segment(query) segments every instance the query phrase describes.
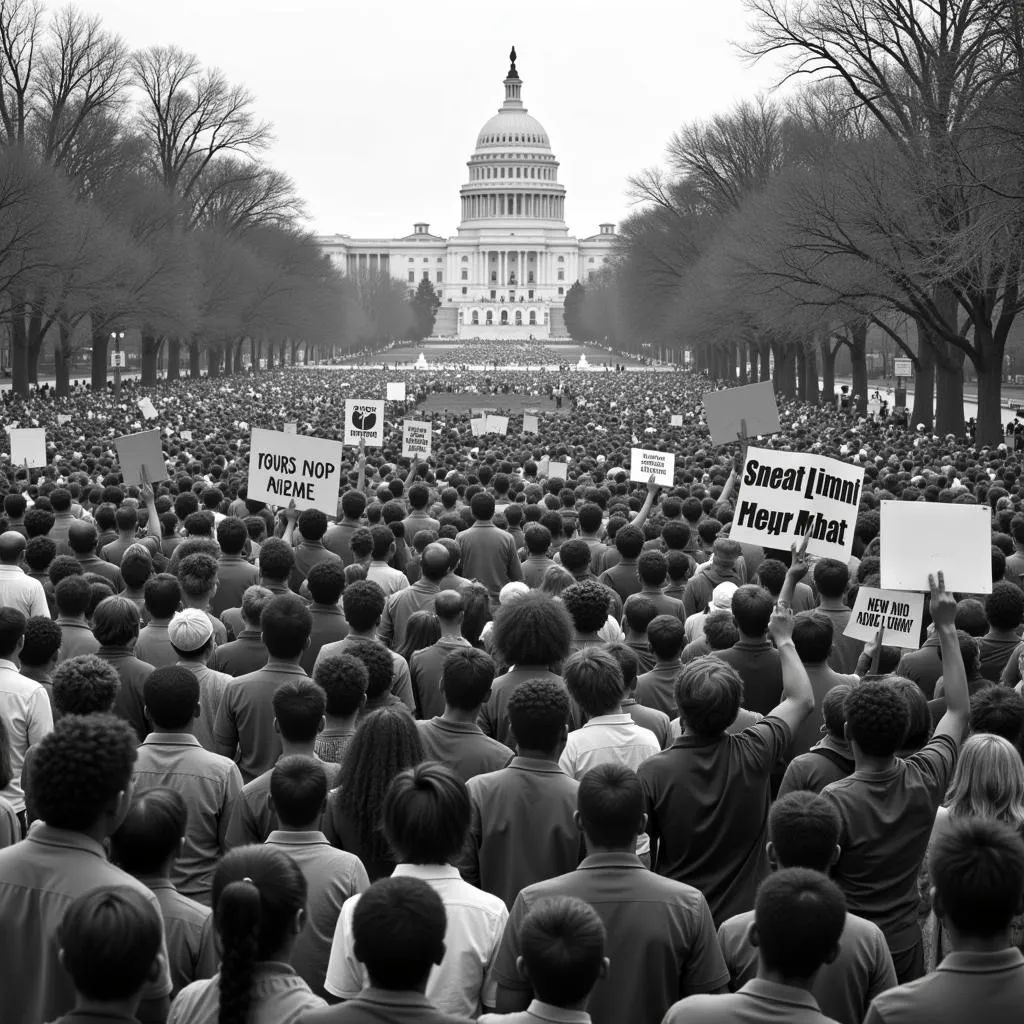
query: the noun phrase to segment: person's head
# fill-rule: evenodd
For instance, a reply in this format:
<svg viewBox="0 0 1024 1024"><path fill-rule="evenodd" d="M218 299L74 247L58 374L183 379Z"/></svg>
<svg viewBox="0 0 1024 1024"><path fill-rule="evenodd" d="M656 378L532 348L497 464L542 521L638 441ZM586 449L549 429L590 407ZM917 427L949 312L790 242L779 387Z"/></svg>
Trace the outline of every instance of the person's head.
<svg viewBox="0 0 1024 1024"><path fill-rule="evenodd" d="M846 684L839 684L829 689L822 699L822 715L824 730L826 734L836 741L845 742L845 703L852 687Z"/></svg>
<svg viewBox="0 0 1024 1024"><path fill-rule="evenodd" d="M715 611L708 614L704 622L704 636L711 651L727 650L739 641L740 635L731 612L719 612Z"/></svg>
<svg viewBox="0 0 1024 1024"><path fill-rule="evenodd" d="M260 628L263 610L274 597L273 592L266 588L258 585L252 585L243 592L241 606L242 616L246 626L255 630Z"/></svg>
<svg viewBox="0 0 1024 1024"><path fill-rule="evenodd" d="M159 909L141 891L125 886L103 886L91 889L73 900L66 909L55 933L60 963L72 982L79 999L95 1004L130 1004L139 1000L146 983L157 981L163 968L163 923Z"/></svg>
<svg viewBox="0 0 1024 1024"><path fill-rule="evenodd" d="M413 612L406 621L405 636L403 642L395 651L410 663L413 654L434 644L441 638L441 628L440 621L432 608L424 608Z"/></svg>
<svg viewBox="0 0 1024 1024"><path fill-rule="evenodd" d="M145 584L143 594L144 605L151 618L158 621L165 621L171 619L181 604L181 586L178 580L174 575L167 573L159 573L149 578Z"/></svg>
<svg viewBox="0 0 1024 1024"><path fill-rule="evenodd" d="M298 531L304 540L312 542L320 541L327 531L328 525L327 516L319 509L306 509L299 514L297 522Z"/></svg>
<svg viewBox="0 0 1024 1024"><path fill-rule="evenodd" d="M846 923L846 901L837 885L819 871L796 867L780 869L761 882L756 896L754 924L750 936L752 944L758 949L761 972L767 972L786 983L807 987L822 965L833 962L838 952L839 940Z"/></svg>
<svg viewBox="0 0 1024 1024"><path fill-rule="evenodd" d="M124 870L137 877L164 876L180 852L187 825L188 810L184 799L177 790L167 787L153 787L135 793L125 817L110 839L111 860Z"/></svg>
<svg viewBox="0 0 1024 1024"><path fill-rule="evenodd" d="M312 616L306 603L295 594L275 595L264 607L260 619L262 640L272 658L286 660L297 660L308 646L312 628Z"/></svg>
<svg viewBox="0 0 1024 1024"><path fill-rule="evenodd" d="M833 559L825 558L816 563L813 570L813 578L816 590L821 597L832 600L841 599L845 593L849 582L849 570L846 563Z"/></svg>
<svg viewBox="0 0 1024 1024"><path fill-rule="evenodd" d="M495 511L495 502L492 496L485 492L481 491L473 495L470 504L470 509L475 520L480 521L489 521L493 518Z"/></svg>
<svg viewBox="0 0 1024 1024"><path fill-rule="evenodd" d="M748 584L737 588L732 597L731 610L737 627L741 634L748 637L761 638L765 637L774 608L774 600L764 587Z"/></svg>
<svg viewBox="0 0 1024 1024"><path fill-rule="evenodd" d="M580 781L577 797L576 821L592 848L632 850L637 837L646 827L643 790L636 772L620 764L610 762L597 765L586 772Z"/></svg>
<svg viewBox="0 0 1024 1024"><path fill-rule="evenodd" d="M311 745L325 725L326 695L324 690L310 679L298 678L280 684L273 693L272 700L276 729L280 734L283 741L294 744Z"/></svg>
<svg viewBox="0 0 1024 1024"><path fill-rule="evenodd" d="M56 556L57 548L53 540L48 537L35 537L27 543L24 553L24 559L27 566L34 572L41 573L48 570Z"/></svg>
<svg viewBox="0 0 1024 1024"><path fill-rule="evenodd" d="M36 813L42 821L54 828L90 833L105 839L118 827L129 805L132 779L136 758L137 736L126 722L108 715L68 715L60 719L49 733L36 745L32 769L32 792Z"/></svg>
<svg viewBox="0 0 1024 1024"><path fill-rule="evenodd" d="M364 494L355 490L349 490L342 495L341 502L341 507L343 515L350 520L356 520L360 518L365 511L367 502Z"/></svg>
<svg viewBox="0 0 1024 1024"><path fill-rule="evenodd" d="M133 590L137 590L143 587L146 582L153 574L153 561L150 552L143 546L139 544L132 544L123 555L120 566L123 580L127 587Z"/></svg>
<svg viewBox="0 0 1024 1024"><path fill-rule="evenodd" d="M432 968L444 960L447 917L441 897L426 881L412 877L390 877L377 880L360 897L355 906L352 921L353 954L365 969L372 987L394 992L409 991L424 992Z"/></svg>
<svg viewBox="0 0 1024 1024"><path fill-rule="evenodd" d="M168 640L179 658L185 660L202 660L212 649L214 638L213 624L206 612L198 609L187 609L174 614L168 626Z"/></svg>
<svg viewBox="0 0 1024 1024"><path fill-rule="evenodd" d="M25 530L29 540L38 536L47 536L55 523L55 517L52 511L37 506L27 511L23 519ZM81 543L88 543L88 530L84 531L75 527L91 525L86 523L72 523L69 527L69 545L74 553L79 551L72 542L72 533ZM7 558L2 554L6 549L6 545L0 544L0 558ZM89 553L92 549L87 548L83 553ZM93 527L93 537L98 535ZM24 549L24 542L18 552ZM93 540L93 549L96 541Z"/></svg>
<svg viewBox="0 0 1024 1024"><path fill-rule="evenodd" d="M451 863L461 851L470 825L471 808L467 785L446 766L433 761L423 763L402 772L393 779L388 789L383 806L383 823L384 833L396 859L405 863L438 865Z"/></svg>
<svg viewBox="0 0 1024 1024"><path fill-rule="evenodd" d="M981 689L971 696L969 724L971 732L975 734L995 734L1007 739L1019 749L1024 739L1024 698L1014 690L1007 687L995 686Z"/></svg>
<svg viewBox="0 0 1024 1024"><path fill-rule="evenodd" d="M208 599L216 592L218 577L218 566L216 558L204 553L198 552L182 558L178 565L177 574L183 595L189 599L198 602Z"/></svg>
<svg viewBox="0 0 1024 1024"><path fill-rule="evenodd" d="M571 616L575 630L581 634L594 634L607 623L610 598L608 589L595 580L582 580L566 588L562 595L562 602Z"/></svg>
<svg viewBox="0 0 1024 1024"><path fill-rule="evenodd" d="M81 574L69 576L59 581L55 588L55 603L59 615L69 618L82 618L88 610L91 593L91 586Z"/></svg>
<svg viewBox="0 0 1024 1024"><path fill-rule="evenodd" d="M132 646L139 635L139 610L132 600L118 596L112 596L101 601L94 611L92 619L94 637L103 646Z"/></svg>
<svg viewBox="0 0 1024 1024"><path fill-rule="evenodd" d="M508 702L508 715L520 752L527 751L550 756L560 753L566 739L569 710L569 696L564 686L555 682L543 680L527 680L516 687Z"/></svg>
<svg viewBox="0 0 1024 1024"><path fill-rule="evenodd" d="M660 662L676 662L686 641L683 623L675 615L658 615L649 624L647 630L647 637L650 648Z"/></svg>
<svg viewBox="0 0 1024 1024"><path fill-rule="evenodd" d="M958 631L963 631L974 637L982 637L988 632L989 624L984 604L976 598L965 598L958 601L955 619L955 625Z"/></svg>
<svg viewBox="0 0 1024 1024"><path fill-rule="evenodd" d="M366 668L368 679L366 695L368 700L374 700L389 692L394 679L394 662L388 649L379 641L357 636L346 647L347 653L359 660Z"/></svg>
<svg viewBox="0 0 1024 1024"><path fill-rule="evenodd" d="M921 749L930 739L932 724L927 699L918 685L911 680L895 676L891 676L890 683L903 697L909 710L909 721L906 733L899 749L902 756L906 756ZM974 640L969 638L972 645Z"/></svg>
<svg viewBox="0 0 1024 1024"><path fill-rule="evenodd" d="M934 910L937 916L950 931L954 949L961 940L997 940L1007 935L1012 917L1021 912L1024 901L1024 843L1019 830L1003 822L983 817L963 817L950 823L950 827L937 837L930 851L929 862Z"/></svg>
<svg viewBox="0 0 1024 1024"><path fill-rule="evenodd" d="M306 582L313 601L320 605L333 606L337 605L345 588L345 576L344 567L339 560L325 560L315 564L309 572L306 578Z"/></svg>
<svg viewBox="0 0 1024 1024"><path fill-rule="evenodd" d="M453 650L445 657L442 668L441 687L447 707L472 713L488 700L496 670L493 659L485 652L471 647L460 647Z"/></svg>
<svg viewBox="0 0 1024 1024"><path fill-rule="evenodd" d="M712 738L720 736L736 718L743 699L743 686L741 678L733 668L716 656L705 656L693 660L684 665L676 680L674 691L681 722L687 731L701 737Z"/></svg>
<svg viewBox="0 0 1024 1024"><path fill-rule="evenodd" d="M288 962L290 951L305 925L307 893L307 882L295 860L279 849L265 845L246 845L229 851L219 863L214 874L212 890L215 929L220 942L221 960L219 976L220 1021L228 1020L239 1024L249 1019L249 1010L254 1001L253 984L255 965L262 961Z"/></svg>
<svg viewBox="0 0 1024 1024"><path fill-rule="evenodd" d="M587 647L572 654L563 665L563 677L570 695L589 718L618 712L625 693L622 669L617 659L600 647Z"/></svg>
<svg viewBox="0 0 1024 1024"><path fill-rule="evenodd" d="M773 868L788 868L799 867L827 873L838 858L841 823L837 812L828 800L810 791L794 791L776 800L769 811L768 824L768 858Z"/></svg>
<svg viewBox="0 0 1024 1024"><path fill-rule="evenodd" d="M552 536L547 527L538 523L527 526L524 532L524 539L529 554L540 556L545 555L551 546Z"/></svg>
<svg viewBox="0 0 1024 1024"><path fill-rule="evenodd" d="M183 665L156 668L146 679L143 685L143 694L147 715L157 732L179 732L188 730L199 713L200 687L195 674Z"/></svg>
<svg viewBox="0 0 1024 1024"><path fill-rule="evenodd" d="M10 659L19 652L23 643L28 620L22 612L15 608L9 607L0 607L0 658Z"/></svg>
<svg viewBox="0 0 1024 1024"><path fill-rule="evenodd" d="M847 739L866 755L873 757L890 757L902 746L910 725L911 717L909 706L903 694L886 679L866 681L852 687L843 706L846 718L845 732Z"/></svg>
<svg viewBox="0 0 1024 1024"><path fill-rule="evenodd" d="M979 733L969 737L963 746L945 800L951 818L981 817L1005 822L1019 830L1024 828L1024 764L1016 747L1008 740L993 734Z"/></svg>
<svg viewBox="0 0 1024 1024"><path fill-rule="evenodd" d="M368 673L364 662L350 654L341 653L319 658L313 673L313 681L323 689L326 698L325 713L329 718L349 718L357 713L365 704L368 685Z"/></svg>
<svg viewBox="0 0 1024 1024"><path fill-rule="evenodd" d="M614 539L615 548L624 559L634 559L638 558L645 542L643 531L635 526L627 525L620 528L616 533Z"/></svg>
<svg viewBox="0 0 1024 1024"><path fill-rule="evenodd" d="M120 684L120 677L112 665L94 655L80 655L60 663L54 671L52 679L52 697L54 714L56 718L68 715L87 715L111 712Z"/></svg>
<svg viewBox="0 0 1024 1024"><path fill-rule="evenodd" d="M342 606L346 620L355 632L364 633L372 630L379 624L384 608L386 599L382 588L374 582L363 580L352 583L346 587L342 596Z"/></svg>
<svg viewBox="0 0 1024 1024"><path fill-rule="evenodd" d="M20 533L16 531L6 531L0 535L0 563L14 565L18 563L26 549L26 538Z"/></svg>
<svg viewBox="0 0 1024 1024"><path fill-rule="evenodd" d="M321 816L325 808L328 789L327 774L321 762L312 756L298 755L290 755L279 758L272 771L270 785L270 805L283 829L318 830Z"/></svg>
<svg viewBox="0 0 1024 1024"><path fill-rule="evenodd" d="M621 642L607 644L606 651L618 662L622 672L624 693L628 696L635 690L639 671L639 658L636 652L628 644Z"/></svg>
<svg viewBox="0 0 1024 1024"><path fill-rule="evenodd" d="M249 538L245 523L238 517L225 517L216 527L217 540L222 551L225 555L236 556L241 554Z"/></svg>
<svg viewBox="0 0 1024 1024"><path fill-rule="evenodd" d="M491 640L500 658L507 664L546 666L562 661L567 656L573 636L573 624L565 605L546 595L532 592L512 604L498 608L495 614Z"/></svg>
<svg viewBox="0 0 1024 1024"><path fill-rule="evenodd" d="M640 594L629 595L623 606L623 617L627 626L634 637L641 637L647 634L648 628L658 614L657 605L650 598Z"/></svg>
<svg viewBox="0 0 1024 1024"><path fill-rule="evenodd" d="M993 629L1003 631L1013 631L1018 629L1024 620L1024 592L1015 584L1001 579L992 584L992 591L985 599L985 610L988 621Z"/></svg>
<svg viewBox="0 0 1024 1024"><path fill-rule="evenodd" d="M464 611L464 603L462 595L458 591L450 590L444 590L437 594L434 605L434 611L438 618L443 630L456 631L461 622Z"/></svg>
<svg viewBox="0 0 1024 1024"><path fill-rule="evenodd" d="M52 669L56 664L62 641L61 627L50 618L42 616L34 616L27 619L24 635L24 641L19 656L22 666L40 669Z"/></svg>
<svg viewBox="0 0 1024 1024"><path fill-rule="evenodd" d="M667 577L668 571L667 558L662 552L655 550L647 550L639 556L637 569L640 580L645 585L655 587L662 587Z"/></svg>
<svg viewBox="0 0 1024 1024"><path fill-rule="evenodd" d="M833 647L833 623L826 614L816 611L806 611L798 614L795 618L793 630L793 641L801 661L806 665L818 665L827 661Z"/></svg>
<svg viewBox="0 0 1024 1024"><path fill-rule="evenodd" d="M595 910L585 901L571 897L556 897L540 900L524 917L520 926L519 941L521 955L516 965L524 980L531 985L536 999L554 1006L569 1008L581 1006L599 980L607 974L608 962L605 956L606 938L605 926Z"/></svg>
<svg viewBox="0 0 1024 1024"><path fill-rule="evenodd" d="M444 579L449 570L451 563L451 557L446 547L438 543L430 543L423 550L420 561L421 571L424 578L430 582L437 583Z"/></svg>
<svg viewBox="0 0 1024 1024"><path fill-rule="evenodd" d="M65 513L70 510L72 502L72 497L69 491L61 486L51 491L49 495L50 502L54 512L61 513Z"/></svg>
<svg viewBox="0 0 1024 1024"><path fill-rule="evenodd" d="M269 538L260 546L259 559L259 569L260 579L278 585L283 585L288 579L295 564L294 552L291 546L280 538Z"/></svg>
<svg viewBox="0 0 1024 1024"><path fill-rule="evenodd" d="M378 524L370 528L372 544L372 559L379 562L389 560L393 554L396 541L395 535L389 526Z"/></svg>

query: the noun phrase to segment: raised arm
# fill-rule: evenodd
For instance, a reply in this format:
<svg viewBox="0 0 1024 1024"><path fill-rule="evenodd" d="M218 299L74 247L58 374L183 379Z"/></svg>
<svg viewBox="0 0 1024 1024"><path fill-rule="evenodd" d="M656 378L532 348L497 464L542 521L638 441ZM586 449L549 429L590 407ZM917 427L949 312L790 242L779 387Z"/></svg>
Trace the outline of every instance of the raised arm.
<svg viewBox="0 0 1024 1024"><path fill-rule="evenodd" d="M769 714L786 722L793 734L815 708L815 698L808 676L798 654L792 639L795 616L790 608L778 606L773 614L769 626L769 633L781 657L783 687L782 702Z"/></svg>
<svg viewBox="0 0 1024 1024"><path fill-rule="evenodd" d="M950 735L959 743L962 739L968 723L970 704L966 673L956 632L955 621L957 606L955 596L945 590L944 574L940 571L936 578L929 574L929 584L931 592L930 609L936 635L939 639L943 670L943 679L947 710L937 725L933 735Z"/></svg>
<svg viewBox="0 0 1024 1024"><path fill-rule="evenodd" d="M808 571L808 565L806 552L810 536L810 532L804 534L798 547L795 543L791 545L792 558L790 567L787 571L783 586L777 603L779 608L791 609L796 586L806 575Z"/></svg>
<svg viewBox="0 0 1024 1024"><path fill-rule="evenodd" d="M147 468L143 465L141 469L142 482L140 492L148 513L147 524L147 533L156 540L158 545L162 540L162 531L158 513L155 504L155 492L149 481Z"/></svg>
<svg viewBox="0 0 1024 1024"><path fill-rule="evenodd" d="M643 505L631 525L642 528L650 514L657 494L660 488L655 481L655 477L652 474L647 484L647 496Z"/></svg>

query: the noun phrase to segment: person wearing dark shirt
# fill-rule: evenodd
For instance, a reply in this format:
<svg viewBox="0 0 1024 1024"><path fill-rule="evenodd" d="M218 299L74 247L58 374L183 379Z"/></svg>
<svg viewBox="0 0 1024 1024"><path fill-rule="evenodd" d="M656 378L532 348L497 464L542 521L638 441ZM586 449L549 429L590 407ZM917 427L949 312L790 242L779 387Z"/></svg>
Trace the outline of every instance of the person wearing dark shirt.
<svg viewBox="0 0 1024 1024"><path fill-rule="evenodd" d="M289 577L289 586L294 592L298 593L303 582L315 566L324 563L336 563L340 569L344 568L340 556L326 547L322 541L328 529L328 521L326 515L318 509L307 509L297 514L295 521L299 536L298 543L293 547L294 564ZM286 529L285 539L291 539Z"/></svg>
<svg viewBox="0 0 1024 1024"><path fill-rule="evenodd" d="M737 564L742 555L742 548L738 542L726 537L719 537L713 541L711 564L694 573L687 583L683 598L684 610L687 618L705 610L711 602L715 587L722 582L734 582L739 588L746 580L741 576Z"/></svg>
<svg viewBox="0 0 1024 1024"><path fill-rule="evenodd" d="M993 682L999 682L1010 659L1021 642L1021 626L1024 621L1024 592L1015 584L1002 580L994 583L992 591L985 599L985 612L990 627L987 633L979 638L980 664L981 676Z"/></svg>
<svg viewBox="0 0 1024 1024"><path fill-rule="evenodd" d="M600 574L598 580L615 591L624 603L631 595L642 592L643 585L638 573L638 560L643 548L644 540L643 530L633 525L627 525L620 528L615 535L615 548L621 557L618 563Z"/></svg>
<svg viewBox="0 0 1024 1024"><path fill-rule="evenodd" d="M538 523L528 525L523 533L528 554L522 565L523 581L532 589L538 589L541 584L548 569L556 564L549 556L549 552L551 545L551 532L544 526Z"/></svg>
<svg viewBox="0 0 1024 1024"><path fill-rule="evenodd" d="M821 739L806 752L794 757L787 766L778 794L779 798L795 790L805 790L817 794L830 784L850 775L855 767L853 755L845 736L845 701L851 690L851 685L841 684L829 690L822 699L821 714L822 720Z"/></svg>
<svg viewBox="0 0 1024 1024"><path fill-rule="evenodd" d="M827 616L832 622L834 639L830 665L839 673L850 674L855 672L858 659L864 647L864 643L844 634L852 612L845 601L849 585L849 567L841 561L825 558L815 564L813 573L814 585L819 597L818 612Z"/></svg>
<svg viewBox="0 0 1024 1024"><path fill-rule="evenodd" d="M765 838L772 771L797 729L813 708L813 691L791 638L795 619L789 608L778 608L771 618L770 630L782 664L782 702L764 719L735 734L727 732L743 705L743 682L733 668L712 655L696 660L683 667L675 691L683 732L671 747L642 764L638 772L644 785L655 869L663 875L695 886L705 895L717 923L752 908L757 884L767 873Z"/></svg>
<svg viewBox="0 0 1024 1024"><path fill-rule="evenodd" d="M357 490L348 490L342 495L340 504L343 517L342 521L329 528L323 538L323 546L341 559L344 566L352 565L354 557L350 544L352 534L366 523L361 521L367 505L365 495Z"/></svg>
<svg viewBox="0 0 1024 1024"><path fill-rule="evenodd" d="M311 675L319 653L325 645L338 642L349 635L350 629L339 604L345 585L344 570L339 559L333 557L329 560L321 561L313 565L305 579L305 584L312 601L310 608L312 623L309 645L303 655L301 662L303 669Z"/></svg>
<svg viewBox="0 0 1024 1024"><path fill-rule="evenodd" d="M226 610L240 606L245 589L257 583L258 571L244 556L245 545L248 540L248 532L243 521L234 517L226 517L216 526L217 538L220 548L217 573L218 588L210 601L210 612L220 617Z"/></svg>
<svg viewBox="0 0 1024 1024"><path fill-rule="evenodd" d="M675 615L658 615L650 623L647 630L648 643L657 660L653 669L639 676L636 689L636 700L642 705L669 715L675 711L675 684L681 667L679 658L686 639L683 624Z"/></svg>
<svg viewBox="0 0 1024 1024"><path fill-rule="evenodd" d="M667 748L671 741L669 716L665 712L639 704L636 699L639 663L636 652L630 645L623 643L608 644L607 650L619 663L623 673L624 693L621 708L623 712L629 714L635 724L650 730L656 737L662 749Z"/></svg>
<svg viewBox="0 0 1024 1024"><path fill-rule="evenodd" d="M523 581L523 572L515 544L510 535L497 528L492 521L495 509L494 500L488 493L480 492L473 496L470 506L474 521L473 526L459 534L463 571L469 578L479 581L487 588L492 611L497 607L500 589L508 582Z"/></svg>
<svg viewBox="0 0 1024 1024"><path fill-rule="evenodd" d="M651 649L648 636L648 630L651 623L658 615L656 603L641 595L633 595L625 603L622 618L622 626L625 636L625 644L635 653L639 675L654 670L658 658Z"/></svg>
<svg viewBox="0 0 1024 1024"><path fill-rule="evenodd" d="M270 656L261 636L260 622L263 610L267 604L276 595L267 588L256 585L247 588L243 595L240 609L241 627L236 639L215 648L208 663L208 667L215 671L224 672L235 677L246 675L266 665Z"/></svg>
<svg viewBox="0 0 1024 1024"><path fill-rule="evenodd" d="M93 612L93 632L101 646L95 654L118 672L121 682L113 713L129 722L141 742L151 730L146 716L143 689L145 681L153 671L153 666L135 657L133 652L140 630L139 612L134 603L126 598L116 596L103 599Z"/></svg>
<svg viewBox="0 0 1024 1024"><path fill-rule="evenodd" d="M743 707L766 716L778 704L783 690L782 667L780 655L766 637L775 602L763 587L748 584L737 588L732 601L732 614L741 638L729 650L717 652L713 655L733 667L743 682Z"/></svg>
<svg viewBox="0 0 1024 1024"><path fill-rule="evenodd" d="M464 597L459 592L444 590L437 594L434 604L434 611L441 626L441 637L432 645L414 652L409 663L417 715L423 719L429 719L441 714L446 706L441 685L442 666L452 652L472 647L460 633L465 611Z"/></svg>
<svg viewBox="0 0 1024 1024"><path fill-rule="evenodd" d="M86 619L86 613L91 595L90 584L80 575L74 575L61 580L56 586L55 597L58 615L56 621L62 632L62 638L59 660L62 662L81 655L94 654L100 647Z"/></svg>

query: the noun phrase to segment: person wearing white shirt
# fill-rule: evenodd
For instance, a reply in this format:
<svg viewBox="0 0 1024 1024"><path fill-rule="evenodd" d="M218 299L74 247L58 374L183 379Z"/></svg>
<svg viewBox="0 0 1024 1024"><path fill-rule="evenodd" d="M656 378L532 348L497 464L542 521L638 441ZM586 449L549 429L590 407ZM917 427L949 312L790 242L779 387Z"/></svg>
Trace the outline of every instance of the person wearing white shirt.
<svg viewBox="0 0 1024 1024"><path fill-rule="evenodd" d="M51 705L45 689L41 684L22 675L15 660L23 645L27 619L20 611L12 607L0 607L0 714L7 728L12 772L11 782L0 793L9 803L21 823L23 833L26 827L24 790L21 777L27 751L53 729Z"/></svg>
<svg viewBox="0 0 1024 1024"><path fill-rule="evenodd" d="M28 618L35 616L51 617L43 586L38 580L26 574L19 563L27 545L26 538L16 531L8 531L0 535L0 607L17 609Z"/></svg>
<svg viewBox="0 0 1024 1024"><path fill-rule="evenodd" d="M463 881L453 863L463 845L470 826L471 808L466 784L448 768L432 761L400 773L390 785L383 807L384 832L399 861L392 877L408 877L423 880L441 897L447 917L444 958L431 972L424 995L442 1013L465 1018L476 1018L481 1011L495 1008L496 983L488 977L509 914L502 900ZM353 918L359 894L344 902L335 932L325 983L329 1000L352 1000L369 987L369 978L357 957L353 934Z"/></svg>

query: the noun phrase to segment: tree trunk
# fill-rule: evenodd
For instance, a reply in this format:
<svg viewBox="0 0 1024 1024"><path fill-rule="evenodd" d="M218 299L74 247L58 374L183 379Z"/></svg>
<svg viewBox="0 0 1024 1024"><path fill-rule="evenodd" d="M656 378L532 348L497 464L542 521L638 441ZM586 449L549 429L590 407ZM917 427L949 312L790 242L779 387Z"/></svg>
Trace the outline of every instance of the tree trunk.
<svg viewBox="0 0 1024 1024"><path fill-rule="evenodd" d="M851 406L859 416L866 416L867 408L868 381L866 361L866 349L868 325L866 321L859 321L851 327L849 346L851 358L852 387Z"/></svg>
<svg viewBox="0 0 1024 1024"><path fill-rule="evenodd" d="M181 373L181 342L179 337L172 337L168 340L167 359L167 381L173 381L180 379Z"/></svg>
<svg viewBox="0 0 1024 1024"><path fill-rule="evenodd" d="M916 324L918 337L917 360L914 382L915 393L910 420L911 427L922 424L931 432L934 422L935 386L936 373L935 351L930 330L927 324L917 319Z"/></svg>
<svg viewBox="0 0 1024 1024"><path fill-rule="evenodd" d="M975 435L975 444L980 447L984 445L996 446L1005 439L1002 423L1001 392L1002 386L1002 358L1001 353L999 360L985 360L983 366L977 368L978 410Z"/></svg>
<svg viewBox="0 0 1024 1024"><path fill-rule="evenodd" d="M749 378L750 383L759 381L759 351L757 345L753 343L748 343L749 353L749 359L750 363Z"/></svg>
<svg viewBox="0 0 1024 1024"><path fill-rule="evenodd" d="M107 381L107 372L109 336L107 331L102 329L98 330L94 329L91 335L92 348L91 371L91 385L94 390L105 390Z"/></svg>
<svg viewBox="0 0 1024 1024"><path fill-rule="evenodd" d="M796 360L797 384L797 391L798 397L801 402L807 402L808 383L807 376L807 364L806 353L803 345L798 345L795 352Z"/></svg>
<svg viewBox="0 0 1024 1024"><path fill-rule="evenodd" d="M822 394L825 404L835 404L835 361L838 347L833 348L833 338L827 335L818 342L822 361Z"/></svg>
<svg viewBox="0 0 1024 1024"><path fill-rule="evenodd" d="M250 356L252 371L254 374L260 372L259 361L259 352L260 346L255 338L250 338Z"/></svg>
<svg viewBox="0 0 1024 1024"><path fill-rule="evenodd" d="M222 347L223 353L223 374L229 377L234 371L234 367L233 354L234 350L233 343L229 341L225 341Z"/></svg>
<svg viewBox="0 0 1024 1024"><path fill-rule="evenodd" d="M152 334L144 333L141 338L141 384L151 386L157 384L157 357L160 346L160 339Z"/></svg>
<svg viewBox="0 0 1024 1024"><path fill-rule="evenodd" d="M806 392L805 401L817 406L820 402L817 354L817 349L813 343L805 349L806 371Z"/></svg>
<svg viewBox="0 0 1024 1024"><path fill-rule="evenodd" d="M293 367L297 365L298 359L299 342L293 341L290 346L291 352L291 364Z"/></svg>
<svg viewBox="0 0 1024 1024"><path fill-rule="evenodd" d="M963 369L965 360L965 352L947 345L936 359L936 396L934 432L941 436L952 434L959 438L964 437L966 432L964 409ZM995 411L997 417L1002 417L998 405Z"/></svg>
<svg viewBox="0 0 1024 1024"><path fill-rule="evenodd" d="M191 378L199 378L201 375L200 352L199 344L195 339L191 339L188 344L189 350L189 374Z"/></svg>
<svg viewBox="0 0 1024 1024"><path fill-rule="evenodd" d="M795 395L795 380L794 376L795 364L795 357L794 346L787 344L771 343L771 347L774 357L774 382L776 394L788 399L793 399Z"/></svg>
<svg viewBox="0 0 1024 1024"><path fill-rule="evenodd" d="M39 310L32 307L28 319L27 360L28 379L30 384L38 384L38 367L43 344L43 313Z"/></svg>
<svg viewBox="0 0 1024 1024"><path fill-rule="evenodd" d="M283 369L286 365L286 355L287 341L281 340L279 347L279 366Z"/></svg>
<svg viewBox="0 0 1024 1024"><path fill-rule="evenodd" d="M222 345L219 343L215 344L210 344L207 349L208 369L208 377L212 379L220 376L221 372L221 365Z"/></svg>
<svg viewBox="0 0 1024 1024"><path fill-rule="evenodd" d="M54 346L55 392L58 398L67 397L70 393L70 366L72 354L71 345L71 329L62 318L58 324L59 339Z"/></svg>
<svg viewBox="0 0 1024 1024"><path fill-rule="evenodd" d="M237 375L243 372L243 366L242 353L245 337L239 337L234 344L234 371Z"/></svg>
<svg viewBox="0 0 1024 1024"><path fill-rule="evenodd" d="M767 381L772 379L771 372L771 363L770 359L771 349L771 343L767 340L762 340L758 345L760 353L760 381Z"/></svg>

